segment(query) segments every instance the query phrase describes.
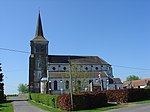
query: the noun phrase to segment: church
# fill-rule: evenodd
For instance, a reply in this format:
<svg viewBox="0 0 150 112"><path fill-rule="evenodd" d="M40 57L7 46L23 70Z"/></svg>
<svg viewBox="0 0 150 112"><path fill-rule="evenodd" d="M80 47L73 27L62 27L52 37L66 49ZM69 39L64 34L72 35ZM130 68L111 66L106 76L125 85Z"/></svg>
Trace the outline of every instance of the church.
<svg viewBox="0 0 150 112"><path fill-rule="evenodd" d="M116 80L113 76L112 69L111 65L104 60L97 56L86 56L66 55L54 55L48 54L48 47L49 41L44 37L41 18L40 14L39 12L38 19L36 29L35 37L30 41L31 51L31 53L29 59L29 90L32 92L37 93L58 94L69 93L71 89L73 92L80 91L86 91L101 90L105 90L117 88L123 88L120 86L116 86L117 82L113 82ZM119 83L121 84L121 80Z"/></svg>

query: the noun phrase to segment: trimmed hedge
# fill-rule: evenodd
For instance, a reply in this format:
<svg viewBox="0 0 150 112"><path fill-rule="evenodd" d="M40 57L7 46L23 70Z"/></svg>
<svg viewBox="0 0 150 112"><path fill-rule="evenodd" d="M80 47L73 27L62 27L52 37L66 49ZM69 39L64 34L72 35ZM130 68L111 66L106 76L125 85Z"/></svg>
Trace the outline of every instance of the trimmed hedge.
<svg viewBox="0 0 150 112"><path fill-rule="evenodd" d="M103 91L101 92L106 93L108 101L109 102L125 103L130 102L139 101L146 100L150 99L150 90L146 89L136 88L138 89L133 88L135 89L127 89L115 90L111 90Z"/></svg>
<svg viewBox="0 0 150 112"><path fill-rule="evenodd" d="M85 92L74 94L73 95L73 107L72 109L71 103L71 99L70 94L57 95L43 94L31 93L30 98L35 101L39 103L41 103L49 106L56 107L60 108L60 109L69 111L74 110L79 110L90 109L102 107L107 106L107 102L111 102L124 103L138 101L146 100L150 99L150 89L123 89L119 90L113 90L101 91L89 92Z"/></svg>
<svg viewBox="0 0 150 112"><path fill-rule="evenodd" d="M80 110L89 109L96 108L100 107L107 106L107 98L105 93L97 92L85 92L83 93L74 94L73 97L73 110L71 104L71 99L70 94L68 94L60 95L57 99L57 104L59 108L65 110L69 111L74 110Z"/></svg>
<svg viewBox="0 0 150 112"><path fill-rule="evenodd" d="M35 101L36 102L44 104L48 106L51 106L55 108L56 106L57 108L56 101L56 100L59 95L55 95L45 94L31 93L30 95L30 99Z"/></svg>

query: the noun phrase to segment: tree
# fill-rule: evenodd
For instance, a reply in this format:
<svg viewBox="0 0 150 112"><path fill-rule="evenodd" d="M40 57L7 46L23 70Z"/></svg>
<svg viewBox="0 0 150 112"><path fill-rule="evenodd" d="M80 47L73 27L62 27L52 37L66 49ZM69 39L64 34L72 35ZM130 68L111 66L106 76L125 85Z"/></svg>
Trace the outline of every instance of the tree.
<svg viewBox="0 0 150 112"><path fill-rule="evenodd" d="M72 85L73 93L79 92L83 90L85 90L85 88L88 88L88 83L87 79L89 75L85 72L82 71L82 66L80 69L80 66L76 64L72 64L71 67L72 81Z"/></svg>
<svg viewBox="0 0 150 112"><path fill-rule="evenodd" d="M18 92L22 94L27 93L28 93L29 90L27 84L21 84L23 83L19 84L18 88Z"/></svg>
<svg viewBox="0 0 150 112"><path fill-rule="evenodd" d="M126 79L126 81L139 80L141 79L137 76L135 75L129 75Z"/></svg>

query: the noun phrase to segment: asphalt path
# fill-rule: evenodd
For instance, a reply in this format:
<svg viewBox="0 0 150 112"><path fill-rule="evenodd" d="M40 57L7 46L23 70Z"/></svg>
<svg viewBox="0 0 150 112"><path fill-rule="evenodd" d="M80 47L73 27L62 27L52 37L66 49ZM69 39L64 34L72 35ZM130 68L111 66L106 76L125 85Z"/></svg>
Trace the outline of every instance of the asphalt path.
<svg viewBox="0 0 150 112"><path fill-rule="evenodd" d="M12 101L13 106L14 108L14 112L49 112L44 110L43 110L36 107L27 102L27 99L23 98L14 97L10 97L10 99L8 100Z"/></svg>
<svg viewBox="0 0 150 112"><path fill-rule="evenodd" d="M150 112L150 103L147 103L143 104L138 104L127 107L118 109L108 110L110 111L104 111L107 112Z"/></svg>

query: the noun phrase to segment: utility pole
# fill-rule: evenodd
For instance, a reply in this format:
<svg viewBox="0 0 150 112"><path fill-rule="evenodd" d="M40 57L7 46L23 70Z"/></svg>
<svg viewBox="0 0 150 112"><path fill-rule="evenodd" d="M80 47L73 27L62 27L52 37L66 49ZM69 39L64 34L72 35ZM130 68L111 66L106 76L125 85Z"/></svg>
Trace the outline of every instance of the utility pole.
<svg viewBox="0 0 150 112"><path fill-rule="evenodd" d="M70 93L71 101L72 111L73 109L73 99L72 86L72 78L71 67L71 63L70 56L68 57L69 65L69 70L70 82Z"/></svg>

